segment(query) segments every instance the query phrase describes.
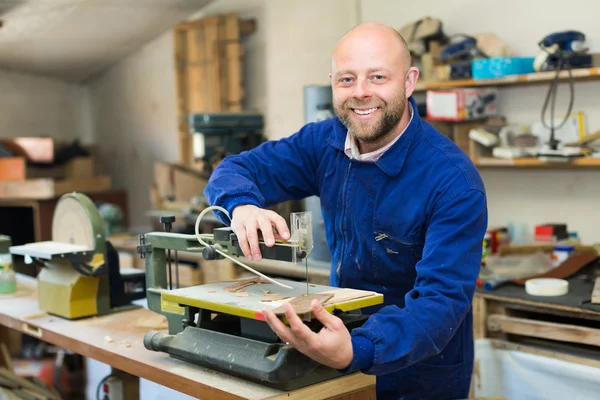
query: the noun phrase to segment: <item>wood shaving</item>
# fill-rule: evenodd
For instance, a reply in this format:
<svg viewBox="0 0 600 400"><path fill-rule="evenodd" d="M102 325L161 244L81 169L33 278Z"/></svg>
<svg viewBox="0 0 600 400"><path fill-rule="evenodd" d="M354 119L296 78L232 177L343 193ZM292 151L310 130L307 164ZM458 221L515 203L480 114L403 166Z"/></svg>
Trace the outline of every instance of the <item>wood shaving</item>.
<svg viewBox="0 0 600 400"><path fill-rule="evenodd" d="M266 293L261 299L262 302L266 302L279 301L290 298L290 296L277 293Z"/></svg>
<svg viewBox="0 0 600 400"><path fill-rule="evenodd" d="M45 312L39 312L41 313L30 314L23 317L23 319L27 320L30 319L34 319L46 316L49 315Z"/></svg>

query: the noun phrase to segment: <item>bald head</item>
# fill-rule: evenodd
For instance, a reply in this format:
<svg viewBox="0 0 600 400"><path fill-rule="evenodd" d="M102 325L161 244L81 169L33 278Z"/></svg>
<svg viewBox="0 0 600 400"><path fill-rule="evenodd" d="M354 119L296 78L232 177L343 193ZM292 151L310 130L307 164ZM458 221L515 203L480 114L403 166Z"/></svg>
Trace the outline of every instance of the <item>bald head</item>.
<svg viewBox="0 0 600 400"><path fill-rule="evenodd" d="M400 33L390 26L376 22L367 22L358 25L349 30L338 42L335 47L332 56L332 68L337 58L342 57L348 52L357 52L366 49L380 49L385 51L396 58L397 61L402 64L404 72L412 65L411 55L406 42Z"/></svg>
<svg viewBox="0 0 600 400"><path fill-rule="evenodd" d="M414 89L418 75L418 69L411 66L411 57L406 43L400 34L391 27L375 22L359 24L349 31L339 40L332 54L332 63L331 80L335 113L357 141L361 152L372 151L388 143L400 134L410 119L409 109L406 104Z"/></svg>

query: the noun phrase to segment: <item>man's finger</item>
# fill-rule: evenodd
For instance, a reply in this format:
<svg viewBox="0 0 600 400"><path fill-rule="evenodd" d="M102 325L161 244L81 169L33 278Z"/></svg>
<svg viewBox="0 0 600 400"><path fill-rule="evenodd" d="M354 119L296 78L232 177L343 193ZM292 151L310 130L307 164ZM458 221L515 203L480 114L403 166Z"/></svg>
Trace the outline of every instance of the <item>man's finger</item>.
<svg viewBox="0 0 600 400"><path fill-rule="evenodd" d="M250 249L248 245L247 236L246 232L245 227L240 228L242 229L235 229L234 231L237 237L242 252L247 259L252 260Z"/></svg>
<svg viewBox="0 0 600 400"><path fill-rule="evenodd" d="M290 340L293 340L291 332L289 328L279 320L279 319L272 311L267 309L263 309L262 312L264 316L267 323L270 327L277 335L280 339L286 342L290 342Z"/></svg>
<svg viewBox="0 0 600 400"><path fill-rule="evenodd" d="M248 243L250 247L251 257L253 257L249 259L258 261L261 259L261 255L259 247L257 226L255 222L253 223L248 223L246 226L246 232Z"/></svg>
<svg viewBox="0 0 600 400"><path fill-rule="evenodd" d="M328 329L332 330L338 327L338 323L339 319L331 314L324 308L318 300L313 300L311 305L312 311L316 318Z"/></svg>
<svg viewBox="0 0 600 400"><path fill-rule="evenodd" d="M286 220L278 214L276 212L272 212L271 215L271 220L272 222L275 226L279 234L283 240L288 240L290 237L290 235Z"/></svg>
<svg viewBox="0 0 600 400"><path fill-rule="evenodd" d="M286 309L285 314L290 324L290 328L294 336L298 338L306 343L310 342L316 334L309 329L300 319L294 310L292 306L288 303L284 306Z"/></svg>
<svg viewBox="0 0 600 400"><path fill-rule="evenodd" d="M263 239L266 245L270 247L274 244L274 236L273 229L271 223L271 221L266 217L261 215L258 220L259 225L262 233Z"/></svg>

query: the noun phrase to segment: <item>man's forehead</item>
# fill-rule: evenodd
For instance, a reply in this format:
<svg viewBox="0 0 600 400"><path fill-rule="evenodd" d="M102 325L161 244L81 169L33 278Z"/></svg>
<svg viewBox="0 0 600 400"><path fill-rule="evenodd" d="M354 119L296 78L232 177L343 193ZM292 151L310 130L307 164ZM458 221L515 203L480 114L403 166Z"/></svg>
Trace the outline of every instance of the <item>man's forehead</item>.
<svg viewBox="0 0 600 400"><path fill-rule="evenodd" d="M353 75L357 74L364 73L370 74L379 72L382 73L386 73L391 71L391 68L381 65L379 66L364 66L352 68L353 67L346 68L334 69L334 74L337 76L346 75L348 74Z"/></svg>

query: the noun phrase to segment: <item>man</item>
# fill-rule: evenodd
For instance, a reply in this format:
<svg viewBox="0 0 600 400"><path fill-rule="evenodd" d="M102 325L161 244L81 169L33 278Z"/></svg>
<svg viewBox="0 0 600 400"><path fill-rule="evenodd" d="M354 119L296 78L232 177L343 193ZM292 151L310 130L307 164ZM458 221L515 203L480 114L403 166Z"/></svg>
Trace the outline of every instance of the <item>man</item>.
<svg viewBox="0 0 600 400"><path fill-rule="evenodd" d="M227 158L214 172L205 192L211 204L224 207L232 217L231 225L239 240L245 256L252 261L262 259L258 247L258 230L268 246L278 238L289 239L289 229L281 216L264 208L282 201L320 195L328 245L332 253L331 285L376 291L384 295L384 305L370 310L367 323L349 333L338 319L313 301L313 311L325 327L318 333L312 332L291 312L286 313L291 325L287 327L268 310L263 311L268 323L280 338L317 361L346 373L358 371L377 375L377 399L454 399L467 397L473 364L473 347L471 303L480 266L483 236L487 227L487 207L484 186L475 167L458 147L419 117L412 95L420 72L412 66L406 44L394 29L377 23L366 23L353 28L338 43L332 55L331 81L337 118L306 125L290 137L266 143L251 151Z"/></svg>

